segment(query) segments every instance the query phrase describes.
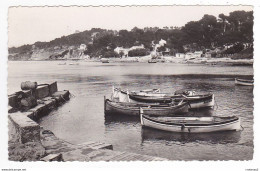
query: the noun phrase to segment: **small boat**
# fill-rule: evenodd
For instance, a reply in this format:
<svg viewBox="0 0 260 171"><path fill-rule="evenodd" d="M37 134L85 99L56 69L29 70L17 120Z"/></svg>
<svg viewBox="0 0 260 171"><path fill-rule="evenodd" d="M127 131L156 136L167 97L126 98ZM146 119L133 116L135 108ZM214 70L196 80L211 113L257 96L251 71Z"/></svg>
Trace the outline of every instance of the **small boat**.
<svg viewBox="0 0 260 171"><path fill-rule="evenodd" d="M65 63L58 63L58 65L66 65L66 61Z"/></svg>
<svg viewBox="0 0 260 171"><path fill-rule="evenodd" d="M253 86L254 82L254 80L250 80L240 79L235 78L235 84L238 85L251 86Z"/></svg>
<svg viewBox="0 0 260 171"><path fill-rule="evenodd" d="M161 117L150 116L144 115L142 109L140 109L140 113L141 125L144 126L148 127L165 131L176 132L198 133L209 132L225 131L236 130L236 131L240 130L241 126L240 125L240 118L236 117L237 116L223 117L212 116L210 117L173 117L159 116Z"/></svg>
<svg viewBox="0 0 260 171"><path fill-rule="evenodd" d="M105 98L104 101L104 109L106 114L119 114L130 115L134 115L138 116L140 113L140 107L144 108L143 109L143 112L148 115L159 115L163 116L168 115L173 115L187 113L189 108L189 104L186 102L184 102L182 101L176 104L153 104L141 103L121 102L116 102Z"/></svg>
<svg viewBox="0 0 260 171"><path fill-rule="evenodd" d="M106 58L101 58L101 62L104 63L109 63L109 60Z"/></svg>
<svg viewBox="0 0 260 171"><path fill-rule="evenodd" d="M79 65L79 63L69 63L69 65Z"/></svg>
<svg viewBox="0 0 260 171"><path fill-rule="evenodd" d="M136 102L149 103L171 103L172 101L179 102L182 100L189 103L191 109L214 107L215 103L215 99L214 94L210 93L202 95L194 95L194 92L190 91L187 91L185 95L185 93L181 94L175 93L174 95L162 93L149 93L137 92L133 92L127 93L129 92L122 90L118 89L113 92L117 92L119 97L121 97L125 97L121 99L128 99L128 101ZM120 98L119 98L119 102L120 100Z"/></svg>
<svg viewBox="0 0 260 171"><path fill-rule="evenodd" d="M151 59L147 61L149 62L147 63L157 63L157 61L152 59Z"/></svg>

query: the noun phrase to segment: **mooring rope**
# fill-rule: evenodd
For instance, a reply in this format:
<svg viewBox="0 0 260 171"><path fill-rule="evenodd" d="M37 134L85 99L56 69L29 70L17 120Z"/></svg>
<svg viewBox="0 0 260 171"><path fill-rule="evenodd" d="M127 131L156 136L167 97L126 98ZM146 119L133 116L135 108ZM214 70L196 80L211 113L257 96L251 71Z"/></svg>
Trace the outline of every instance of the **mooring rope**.
<svg viewBox="0 0 260 171"><path fill-rule="evenodd" d="M241 125L240 126L242 129L241 131L245 130L244 129L245 128Z"/></svg>

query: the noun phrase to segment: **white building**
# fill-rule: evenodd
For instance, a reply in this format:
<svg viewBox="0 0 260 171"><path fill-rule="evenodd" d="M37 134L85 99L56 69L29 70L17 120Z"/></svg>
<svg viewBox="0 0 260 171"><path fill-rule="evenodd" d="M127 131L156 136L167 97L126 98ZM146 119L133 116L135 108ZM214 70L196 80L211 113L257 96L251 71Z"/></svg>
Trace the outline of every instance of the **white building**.
<svg viewBox="0 0 260 171"><path fill-rule="evenodd" d="M185 59L189 60L190 59L201 58L203 53L202 51L195 51L194 53L190 52L185 54Z"/></svg>
<svg viewBox="0 0 260 171"><path fill-rule="evenodd" d="M133 46L130 48L116 47L114 50L114 52L119 53L117 54L123 53L123 57L124 56L128 57L128 52L131 50L140 49L144 49L144 45L143 44L138 46Z"/></svg>
<svg viewBox="0 0 260 171"><path fill-rule="evenodd" d="M85 44L81 44L79 48L79 50L81 50L85 51L87 46Z"/></svg>
<svg viewBox="0 0 260 171"><path fill-rule="evenodd" d="M194 57L197 58L203 57L202 56L203 52L201 51L195 51L194 53Z"/></svg>
<svg viewBox="0 0 260 171"><path fill-rule="evenodd" d="M123 56L128 56L128 51L129 53L130 48L116 47L114 50L114 52L119 53L117 54L123 53Z"/></svg>
<svg viewBox="0 0 260 171"><path fill-rule="evenodd" d="M194 53L188 52L190 53L186 53L184 58L188 60L190 59L194 59Z"/></svg>
<svg viewBox="0 0 260 171"><path fill-rule="evenodd" d="M144 49L144 45L142 44L138 46L133 46L129 49L131 50L140 49Z"/></svg>
<svg viewBox="0 0 260 171"><path fill-rule="evenodd" d="M161 39L159 42L160 47L161 46L163 46L168 42L166 40Z"/></svg>
<svg viewBox="0 0 260 171"><path fill-rule="evenodd" d="M176 52L175 57L180 58L185 58L185 54L183 53L177 53Z"/></svg>

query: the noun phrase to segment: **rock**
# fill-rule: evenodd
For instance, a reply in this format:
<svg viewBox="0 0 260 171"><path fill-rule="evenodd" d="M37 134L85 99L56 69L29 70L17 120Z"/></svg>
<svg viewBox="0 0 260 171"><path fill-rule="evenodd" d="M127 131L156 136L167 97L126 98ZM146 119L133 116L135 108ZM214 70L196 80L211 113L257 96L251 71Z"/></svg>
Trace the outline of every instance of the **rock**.
<svg viewBox="0 0 260 171"><path fill-rule="evenodd" d="M9 140L8 146L9 144L8 150L9 156L9 160L14 161L39 161L45 154L45 150L43 146L42 146L40 142L30 142L23 144L15 142L10 142Z"/></svg>

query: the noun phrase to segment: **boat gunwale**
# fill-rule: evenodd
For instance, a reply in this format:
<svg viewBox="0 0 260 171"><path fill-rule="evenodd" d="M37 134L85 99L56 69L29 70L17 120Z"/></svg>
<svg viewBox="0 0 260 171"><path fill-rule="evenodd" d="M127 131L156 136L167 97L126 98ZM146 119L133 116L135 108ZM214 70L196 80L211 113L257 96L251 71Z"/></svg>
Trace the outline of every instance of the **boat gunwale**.
<svg viewBox="0 0 260 171"><path fill-rule="evenodd" d="M231 124L231 123L239 121L239 117L234 116L234 119L223 122L215 122L211 124L193 124L187 123L189 124L181 123L171 123L163 122L151 119L150 117L143 114L141 114L142 120L143 118L151 122L163 125L168 125L183 126L183 125L192 127L196 127L200 126L198 127L208 126L206 127L211 126L217 126L227 124Z"/></svg>
<svg viewBox="0 0 260 171"><path fill-rule="evenodd" d="M240 79L236 78L235 81L245 83L254 83L254 80L252 80Z"/></svg>
<svg viewBox="0 0 260 171"><path fill-rule="evenodd" d="M187 103L189 102L183 102L182 104L169 106L152 106L148 104L147 103L147 107L145 106L132 106L130 107L126 105L120 105L120 103L125 103L123 102L114 102L109 99L106 99L106 102L107 104L109 104L109 105L118 109L127 110L138 110L139 112L140 108L143 108L145 110L155 110L153 111L160 110L165 110L178 109L183 107L189 104ZM107 102L109 102L111 103L107 103ZM150 106L152 107L149 107Z"/></svg>
<svg viewBox="0 0 260 171"><path fill-rule="evenodd" d="M130 98L134 100L152 100L157 101L155 100L164 101L170 101L176 99L183 99L189 101L202 101L206 99L206 100L211 99L214 94L213 93L209 93L201 95L185 96L187 97L185 97L181 95L165 96L160 97L156 96L155 97L151 96L142 95L134 94L130 93L129 95L129 99ZM128 94L123 90L119 90L121 93L126 94ZM161 93L164 94L166 93ZM141 99L144 98L146 99ZM158 94L160 94L159 92Z"/></svg>

